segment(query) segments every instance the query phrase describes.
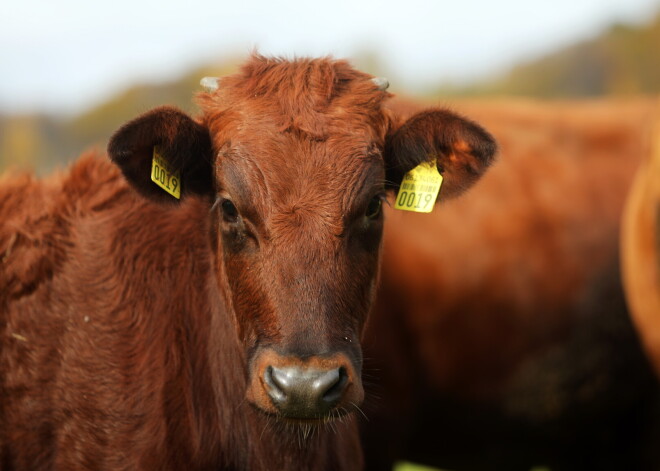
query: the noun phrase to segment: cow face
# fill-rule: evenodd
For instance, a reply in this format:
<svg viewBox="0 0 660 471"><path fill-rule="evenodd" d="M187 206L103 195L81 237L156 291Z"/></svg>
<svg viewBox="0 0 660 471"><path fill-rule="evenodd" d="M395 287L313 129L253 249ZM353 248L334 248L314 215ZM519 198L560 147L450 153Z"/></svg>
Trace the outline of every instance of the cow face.
<svg viewBox="0 0 660 471"><path fill-rule="evenodd" d="M174 108L157 108L122 127L111 140L108 152L132 185L146 197L162 202L178 203L149 180L153 146L182 177L182 200L193 194L208 199L212 221L217 284L234 319L247 361L247 399L260 410L290 421L326 420L356 409L362 400L360 338L376 289L386 192L396 189L404 173L424 161L435 160L445 177L444 197L456 194L476 180L488 166L496 149L493 139L479 126L444 110L425 111L401 123L380 106L389 95L372 82L372 78L349 67L344 61L304 60L289 62L255 57L234 76L223 78L218 91L198 97L204 114L196 121Z"/></svg>

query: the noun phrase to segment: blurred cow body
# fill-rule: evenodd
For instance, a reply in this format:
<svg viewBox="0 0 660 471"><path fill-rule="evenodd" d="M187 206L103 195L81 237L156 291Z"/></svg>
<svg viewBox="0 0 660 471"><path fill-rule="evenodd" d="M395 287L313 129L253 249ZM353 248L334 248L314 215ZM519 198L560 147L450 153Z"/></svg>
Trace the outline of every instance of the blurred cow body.
<svg viewBox="0 0 660 471"><path fill-rule="evenodd" d="M660 119L656 118L655 126L652 131L651 144L648 155L641 164L637 174L626 205L622 230L622 260L625 289L632 315L657 374L660 378Z"/></svg>
<svg viewBox="0 0 660 471"><path fill-rule="evenodd" d="M367 330L365 344L365 379L373 383L373 401L365 406L369 419L364 434L368 469L388 469L392 461L406 459L450 469L527 469L535 465L547 465L555 469L647 469L648 433L657 397L657 387L629 319L625 305L618 269L619 222L626 194L643 151L643 143L652 106L649 102L538 104L510 100L500 103L460 103L460 110L470 113L491 129L501 145L501 159L468 196L438 206L431 216L389 212L384 237L384 256L378 302Z"/></svg>

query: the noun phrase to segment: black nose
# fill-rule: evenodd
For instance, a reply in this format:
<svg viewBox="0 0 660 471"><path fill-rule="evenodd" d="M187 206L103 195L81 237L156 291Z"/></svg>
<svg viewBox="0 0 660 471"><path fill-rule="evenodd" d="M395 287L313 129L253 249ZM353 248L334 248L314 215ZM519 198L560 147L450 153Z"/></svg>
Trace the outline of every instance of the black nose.
<svg viewBox="0 0 660 471"><path fill-rule="evenodd" d="M313 368L285 367L276 367L270 366L265 369L264 378L269 396L275 405L285 416L293 418L306 418L313 419L325 415L335 406L339 403L348 383L347 373L343 367L329 370L322 370Z"/></svg>

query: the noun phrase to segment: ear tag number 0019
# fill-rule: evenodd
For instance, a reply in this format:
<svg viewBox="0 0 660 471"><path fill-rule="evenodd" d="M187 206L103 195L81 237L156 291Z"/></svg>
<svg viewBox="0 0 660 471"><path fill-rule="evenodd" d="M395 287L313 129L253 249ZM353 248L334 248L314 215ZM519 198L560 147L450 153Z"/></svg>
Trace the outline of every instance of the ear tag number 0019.
<svg viewBox="0 0 660 471"><path fill-rule="evenodd" d="M438 172L436 161L429 162L424 162L406 173L402 181L394 206L395 209L425 213L429 213L433 210L443 179L442 175Z"/></svg>
<svg viewBox="0 0 660 471"><path fill-rule="evenodd" d="M181 186L180 171L172 172L167 162L160 154L157 147L154 145L153 154L151 176L151 180L164 190L175 198L180 199Z"/></svg>

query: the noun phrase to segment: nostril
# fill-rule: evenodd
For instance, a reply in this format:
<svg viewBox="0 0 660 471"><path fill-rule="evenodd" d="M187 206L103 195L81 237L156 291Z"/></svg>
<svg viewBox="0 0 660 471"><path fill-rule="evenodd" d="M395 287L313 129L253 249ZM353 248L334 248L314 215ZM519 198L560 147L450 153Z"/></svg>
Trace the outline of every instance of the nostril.
<svg viewBox="0 0 660 471"><path fill-rule="evenodd" d="M326 413L334 407L342 400L349 381L346 369L342 367L328 370L313 368L285 367L269 366L264 369L263 380L265 389L273 404L282 412L291 417L298 417L302 418L315 417Z"/></svg>
<svg viewBox="0 0 660 471"><path fill-rule="evenodd" d="M271 366L268 366L265 371L264 376L264 382L266 383L269 396L276 402L284 402L286 399L287 380L286 376L282 371L275 369Z"/></svg>
<svg viewBox="0 0 660 471"><path fill-rule="evenodd" d="M333 405L339 402L342 396L348 382L348 376L344 366L327 373L327 376L332 378L332 381L328 383L327 387L321 398L325 403Z"/></svg>

